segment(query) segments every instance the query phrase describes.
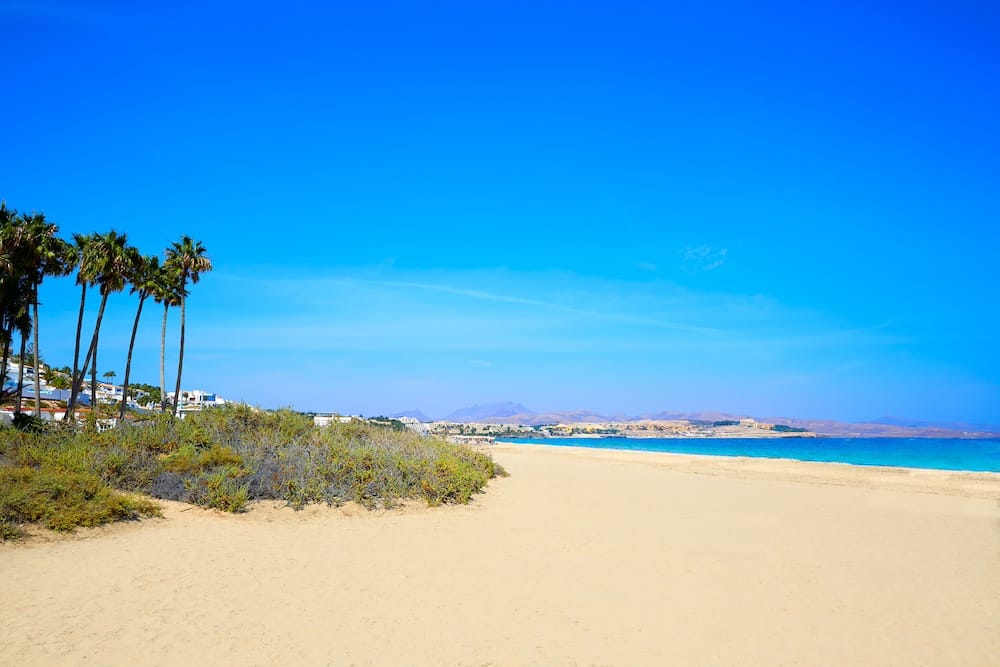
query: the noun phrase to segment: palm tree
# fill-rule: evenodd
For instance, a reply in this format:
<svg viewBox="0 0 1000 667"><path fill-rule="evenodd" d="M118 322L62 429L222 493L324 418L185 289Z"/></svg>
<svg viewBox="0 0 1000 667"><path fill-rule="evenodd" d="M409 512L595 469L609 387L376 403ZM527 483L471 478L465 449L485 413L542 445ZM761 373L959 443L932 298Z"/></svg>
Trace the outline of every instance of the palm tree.
<svg viewBox="0 0 1000 667"><path fill-rule="evenodd" d="M96 277L96 263L92 255L97 246L97 234L84 235L80 234L73 234L73 243L72 248L74 264L77 269L76 284L81 286L81 298L75 340L73 364L71 375L71 383L74 387L83 378L85 371L79 367L79 357L86 298L88 288L94 285ZM68 419L72 416L75 400L75 392L71 392L71 396L64 419Z"/></svg>
<svg viewBox="0 0 1000 667"><path fill-rule="evenodd" d="M180 306L179 280L175 270L170 265L162 265L154 287L153 298L158 303L162 303L164 307L161 331L161 349L159 370L160 378L160 406L162 412L166 412L165 371L165 353L167 322L170 306Z"/></svg>
<svg viewBox="0 0 1000 667"><path fill-rule="evenodd" d="M3 357L0 366L0 375L5 384L7 371L15 330L25 332L23 319L28 315L30 287L27 280L28 266L26 234L27 228L17 211L6 207L5 202L0 202L0 334L3 346Z"/></svg>
<svg viewBox="0 0 1000 667"><path fill-rule="evenodd" d="M44 213L21 214L20 221L25 227L25 245L24 250L30 301L32 309L34 388L34 399L35 415L40 414L41 407L40 388L40 361L39 338L38 290L46 275L57 276L66 275L72 271L71 246L56 235L58 228L55 224L46 222Z"/></svg>
<svg viewBox="0 0 1000 667"><path fill-rule="evenodd" d="M4 357L2 366L5 381L10 342L16 328L22 335L16 407L19 412L22 404L24 370L27 359L25 353L28 335L34 332L33 354L35 377L35 405L36 415L40 410L40 367L38 349L38 289L45 276L66 273L66 244L56 236L57 226L47 222L41 213L17 214L0 202L0 329L3 339Z"/></svg>
<svg viewBox="0 0 1000 667"><path fill-rule="evenodd" d="M71 382L68 377L60 373L57 373L47 382L53 387L58 390L65 390L70 388Z"/></svg>
<svg viewBox="0 0 1000 667"><path fill-rule="evenodd" d="M134 345L141 314L145 300L151 295L155 296L164 275L157 256L149 256L135 262L133 274L128 278L132 286L131 293L139 295L139 302L132 330L123 383L123 397L119 415L120 423L124 421L128 393L131 365Z"/></svg>
<svg viewBox="0 0 1000 667"><path fill-rule="evenodd" d="M199 281L201 273L211 271L212 264L209 258L205 256L205 249L201 242L196 242L187 236L183 236L180 242L175 242L166 251L167 258L166 263L177 271L179 279L179 287L181 314L180 338L178 368L174 398L173 413L176 417L180 401L185 337L186 303L186 287L189 280L193 285Z"/></svg>
<svg viewBox="0 0 1000 667"><path fill-rule="evenodd" d="M127 237L112 230L105 234L95 236L90 245L89 259L94 263L94 281L99 287L101 299L91 343L81 368L85 369L91 365L91 392L92 410L96 405L96 380L97 352L100 329L108 297L111 293L120 291L124 288L125 278L131 271L131 265L137 257L137 253L131 252L127 245ZM68 412L72 410L82 383L82 377L73 385Z"/></svg>

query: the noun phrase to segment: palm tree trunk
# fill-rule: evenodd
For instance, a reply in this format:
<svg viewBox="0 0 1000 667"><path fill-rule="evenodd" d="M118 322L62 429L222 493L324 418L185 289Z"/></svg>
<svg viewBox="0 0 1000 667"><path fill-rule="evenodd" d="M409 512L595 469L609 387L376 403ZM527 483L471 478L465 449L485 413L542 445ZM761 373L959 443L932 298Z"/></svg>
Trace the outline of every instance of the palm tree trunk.
<svg viewBox="0 0 1000 667"><path fill-rule="evenodd" d="M37 286L34 287L33 314L34 360L34 408L36 417L41 417L40 380L40 352L39 350L38 311Z"/></svg>
<svg viewBox="0 0 1000 667"><path fill-rule="evenodd" d="M26 347L26 342L27 336L22 332L21 337L20 352L20 356L18 376L17 393L15 407L15 414L20 414L22 410L22 403L23 381Z"/></svg>
<svg viewBox="0 0 1000 667"><path fill-rule="evenodd" d="M94 346L91 369L91 405L93 411L94 409L96 415L97 397L97 336L99 332L95 333Z"/></svg>
<svg viewBox="0 0 1000 667"><path fill-rule="evenodd" d="M183 283L181 289L181 312L180 335L180 345L174 405L174 416L176 417L180 403L181 389L181 381L183 365L185 338L186 300L183 291Z"/></svg>
<svg viewBox="0 0 1000 667"><path fill-rule="evenodd" d="M80 377L74 381L70 402L71 405L75 404L76 398L83 387L87 368L91 363L92 356L96 357L96 350L99 331L103 317L108 296L107 294L102 294L102 298L98 313L93 336L87 354L81 367Z"/></svg>
<svg viewBox="0 0 1000 667"><path fill-rule="evenodd" d="M146 295L140 294L139 304L132 331L125 370L123 385L123 394L119 418L121 423L124 422L129 383L131 364L135 340L142 310Z"/></svg>
<svg viewBox="0 0 1000 667"><path fill-rule="evenodd" d="M79 381L78 376L82 378L82 372L78 369L80 347L87 289L88 287L84 280L82 287L81 299L76 332L73 366L71 377L74 388ZM71 394L64 417L65 421L71 418L75 407L76 395L75 389Z"/></svg>
<svg viewBox="0 0 1000 667"><path fill-rule="evenodd" d="M169 304L166 300L164 303L164 311L161 332L160 378L161 402L161 412L166 412L165 374L165 351L166 333Z"/></svg>
<svg viewBox="0 0 1000 667"><path fill-rule="evenodd" d="M0 365L0 398L3 398L2 387L6 385L7 372L9 365L10 353L13 331L13 324L11 323L4 332L3 345L3 352L2 365Z"/></svg>

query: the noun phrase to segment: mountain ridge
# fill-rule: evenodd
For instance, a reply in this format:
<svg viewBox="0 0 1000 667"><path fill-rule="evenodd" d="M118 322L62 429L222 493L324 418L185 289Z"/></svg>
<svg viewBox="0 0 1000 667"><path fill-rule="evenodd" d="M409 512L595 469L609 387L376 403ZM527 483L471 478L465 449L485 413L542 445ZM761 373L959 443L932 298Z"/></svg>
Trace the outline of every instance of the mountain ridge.
<svg viewBox="0 0 1000 667"><path fill-rule="evenodd" d="M704 411L690 412L665 410L637 415L603 414L587 410L535 412L518 403L508 401L481 405L477 404L456 410L440 420L458 423L517 424L532 426L561 423L620 423L644 421L673 421L677 420L708 422L752 418L757 421L806 429L821 435L837 437L1000 437L1000 425L971 424L887 417L877 421L846 422L837 420L784 417L761 417L717 411Z"/></svg>
<svg viewBox="0 0 1000 667"><path fill-rule="evenodd" d="M536 414L521 404L507 401L482 405L477 404L459 409L445 416L442 420L460 423L475 422L480 422L486 419L501 419L524 414Z"/></svg>

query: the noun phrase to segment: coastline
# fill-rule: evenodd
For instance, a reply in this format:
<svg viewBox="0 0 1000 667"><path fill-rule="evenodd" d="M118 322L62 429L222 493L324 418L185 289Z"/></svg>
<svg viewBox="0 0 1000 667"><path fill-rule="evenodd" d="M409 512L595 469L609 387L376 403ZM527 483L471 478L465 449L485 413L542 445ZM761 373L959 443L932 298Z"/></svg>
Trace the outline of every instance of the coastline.
<svg viewBox="0 0 1000 667"><path fill-rule="evenodd" d="M379 512L311 506L301 513L265 504L237 517L168 502L164 518L120 525L63 539L0 547L0 573L11 603L0 608L0 621L7 630L0 663L25 665L116 664L201 662L207 664L563 665L758 664L996 665L995 636L1000 627L1000 583L995 576L996 553L1000 550L1000 475L565 447L497 444L488 449L512 476L496 480L471 505Z"/></svg>
<svg viewBox="0 0 1000 667"><path fill-rule="evenodd" d="M653 466L669 471L741 479L754 479L888 490L896 490L1000 500L1000 473L891 466L863 465L839 462L805 461L797 459L684 453L531 443L531 445L499 441L489 451L515 451L519 448L537 448L555 451L565 451L568 455L597 460L627 462Z"/></svg>
<svg viewBox="0 0 1000 667"><path fill-rule="evenodd" d="M781 460L808 463L837 464L871 468L941 471L951 473L980 473L1000 475L1000 439L945 439L853 438L703 438L677 438L583 437L575 436L571 438L504 438L493 440L497 444L560 447L631 452L641 452L756 460ZM957 454L948 450L961 442L963 451Z"/></svg>

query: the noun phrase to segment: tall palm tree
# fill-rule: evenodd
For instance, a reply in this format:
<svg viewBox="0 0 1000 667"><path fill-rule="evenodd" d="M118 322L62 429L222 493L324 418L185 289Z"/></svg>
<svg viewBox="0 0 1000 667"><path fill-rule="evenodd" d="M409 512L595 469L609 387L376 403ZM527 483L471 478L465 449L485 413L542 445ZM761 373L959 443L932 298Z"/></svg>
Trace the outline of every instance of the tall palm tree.
<svg viewBox="0 0 1000 667"><path fill-rule="evenodd" d="M92 409L96 408L96 364L99 335L108 296L112 293L124 289L125 279L131 270L131 263L135 261L137 253L130 252L127 243L127 236L113 231L97 236L93 241L90 258L95 264L94 282L98 285L101 296L101 300L90 345L81 368L86 369L90 364L92 377L91 388ZM71 394L69 412L75 404L83 377L75 383Z"/></svg>
<svg viewBox="0 0 1000 667"><path fill-rule="evenodd" d="M2 343L2 362L0 362L0 396L4 393L2 386L6 384L6 378L15 326L15 318L20 309L18 302L24 299L18 267L20 248L21 227L15 223L18 217L16 210L8 208L5 202L0 201L0 343Z"/></svg>
<svg viewBox="0 0 1000 667"><path fill-rule="evenodd" d="M93 255L97 247L98 234L73 234L73 244L74 264L77 269L76 284L81 286L81 298L76 331L73 363L71 375L71 382L74 387L83 377L86 370L79 368L79 357L87 290L95 284L97 264ZM71 390L71 396L64 419L71 419L75 402L75 394Z"/></svg>
<svg viewBox="0 0 1000 667"><path fill-rule="evenodd" d="M39 288L46 275L57 276L66 275L71 272L71 247L57 235L58 227L46 221L43 213L33 213L20 215L21 222L25 227L25 266L32 312L34 387L34 400L35 414L39 416L41 408L40 387L41 378L40 365L38 298Z"/></svg>
<svg viewBox="0 0 1000 667"><path fill-rule="evenodd" d="M179 289L181 312L180 338L178 368L174 397L173 414L177 415L180 400L185 338L186 304L186 289L188 281L192 284L196 284L200 278L200 274L212 270L212 264L210 260L205 254L206 250L200 241L196 242L187 236L183 236L180 242L173 243L166 251L167 258L166 263L177 272L179 279Z"/></svg>
<svg viewBox="0 0 1000 667"><path fill-rule="evenodd" d="M0 202L0 334L3 344L2 376L5 381L15 330L24 334L30 332L30 327L25 327L24 320L27 316L30 308L30 296L31 292L29 279L31 260L29 253L28 227L16 210L8 209L5 203Z"/></svg>
<svg viewBox="0 0 1000 667"><path fill-rule="evenodd" d="M170 306L180 306L179 279L173 267L165 264L160 267L160 272L154 288L153 297L157 303L162 303L164 308L163 313L161 331L161 347L159 371L160 387L160 407L162 412L166 412L167 407L165 386L165 353L167 322Z"/></svg>
<svg viewBox="0 0 1000 667"><path fill-rule="evenodd" d="M58 246L60 242L55 235L56 226L45 222L43 213L17 214L0 203L0 287L0 319L3 323L4 360L2 366L5 381L9 346L15 328L21 333L21 339L16 408L19 413L22 407L27 340L33 330L37 332L37 298L38 286L46 274L55 272L64 251ZM36 412L40 409L39 382L36 369ZM30 316L34 306L35 321ZM37 349L37 337L33 349Z"/></svg>
<svg viewBox="0 0 1000 667"><path fill-rule="evenodd" d="M139 302L132 330L123 383L123 395L119 417L121 423L124 419L128 394L130 374L134 345L141 314L145 300L151 295L155 295L163 278L158 256L150 256L142 258L133 264L133 274L129 277L129 281L132 286L131 293L139 295Z"/></svg>

